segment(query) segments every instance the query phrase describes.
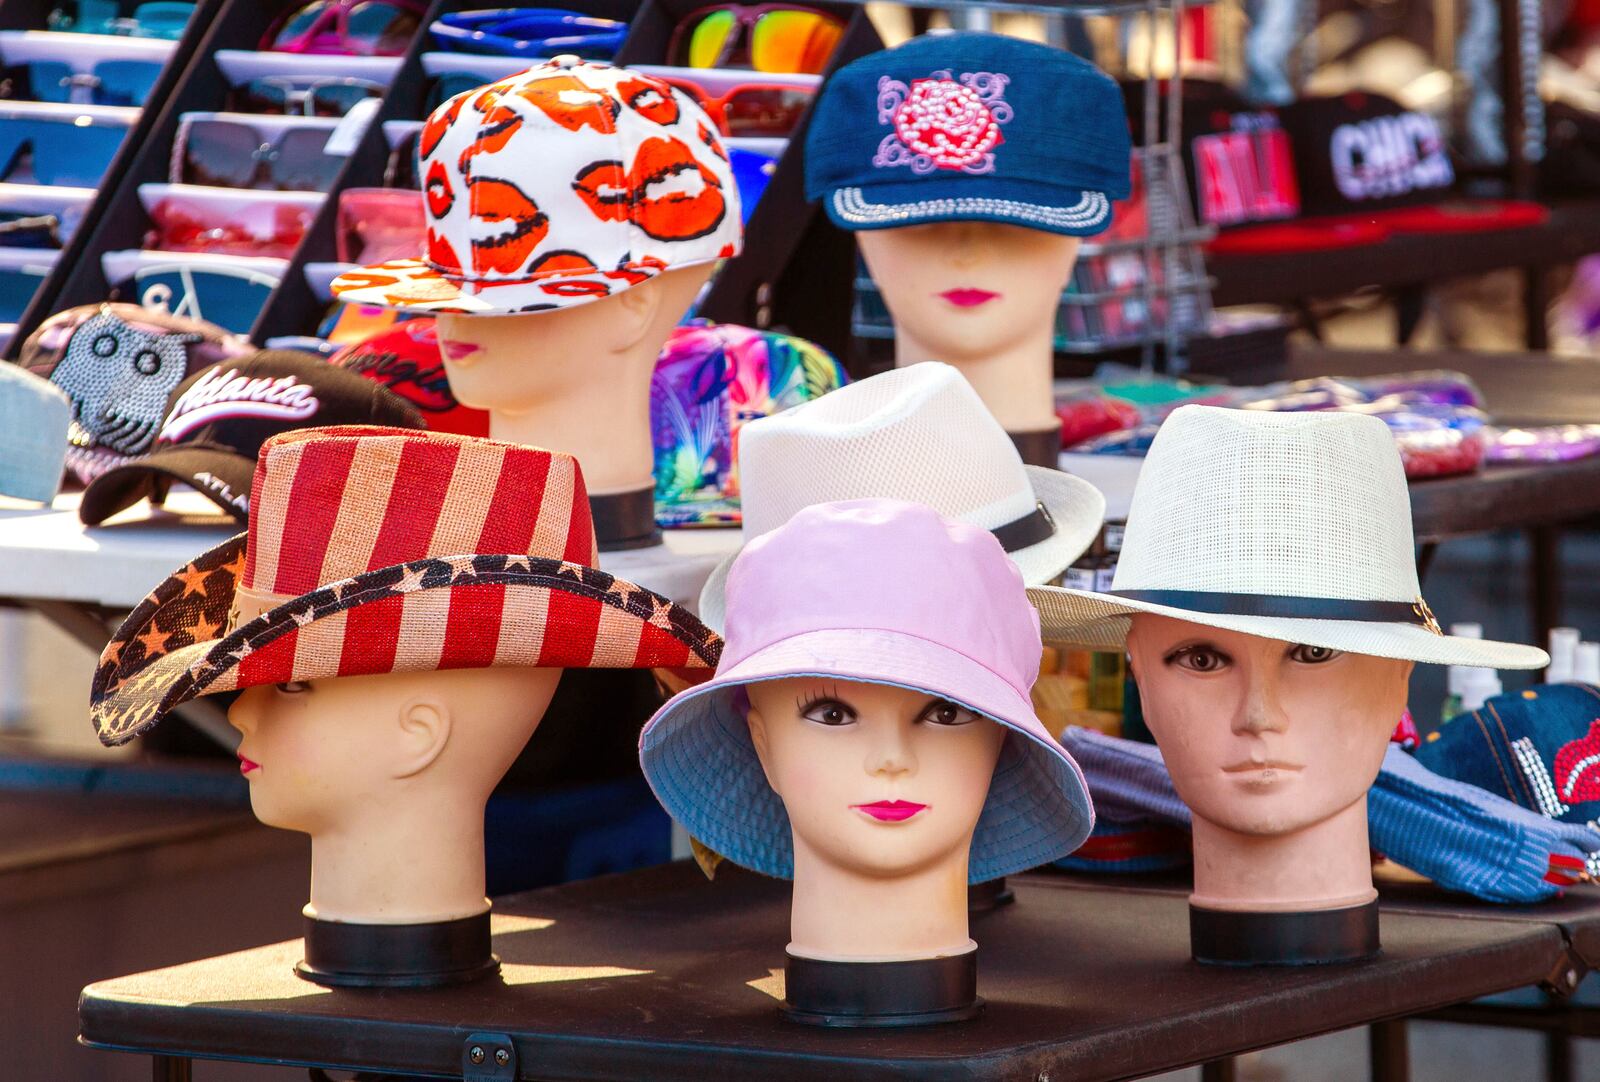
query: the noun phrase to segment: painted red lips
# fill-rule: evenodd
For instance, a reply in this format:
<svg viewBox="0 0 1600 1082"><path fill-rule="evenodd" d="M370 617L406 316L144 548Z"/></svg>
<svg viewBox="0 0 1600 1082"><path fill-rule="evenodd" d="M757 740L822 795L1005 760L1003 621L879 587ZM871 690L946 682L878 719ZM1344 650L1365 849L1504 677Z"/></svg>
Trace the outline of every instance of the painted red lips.
<svg viewBox="0 0 1600 1082"><path fill-rule="evenodd" d="M696 160L691 148L674 138L650 138L641 144L631 168L625 171L618 160L599 161L585 168L574 182L574 189L599 219L609 221L633 220L646 235L661 241L681 241L708 235L720 225L728 207L718 179Z"/></svg>
<svg viewBox="0 0 1600 1082"><path fill-rule="evenodd" d="M1568 805L1600 800L1600 719L1596 719L1585 736L1560 747L1554 758L1554 774L1560 799Z"/></svg>

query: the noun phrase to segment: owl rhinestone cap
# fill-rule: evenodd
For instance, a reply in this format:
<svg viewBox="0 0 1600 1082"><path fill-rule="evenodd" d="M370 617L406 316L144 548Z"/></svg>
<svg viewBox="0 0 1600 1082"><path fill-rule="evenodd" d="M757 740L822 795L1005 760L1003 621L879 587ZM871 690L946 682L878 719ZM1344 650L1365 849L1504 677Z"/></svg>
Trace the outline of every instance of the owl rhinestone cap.
<svg viewBox="0 0 1600 1082"><path fill-rule="evenodd" d="M1445 635L1421 594L1416 567L1409 493L1400 456L1387 424L1374 416L1334 412L1275 413L1187 404L1173 411L1160 427L1140 472L1111 589L1104 593L1045 586L1029 587L1029 598L1040 611L1043 640L1102 650L1120 650L1134 614L1150 612L1209 627L1328 649L1425 663L1512 669L1543 668L1549 656L1536 647Z"/></svg>
<svg viewBox="0 0 1600 1082"><path fill-rule="evenodd" d="M1056 48L988 32L933 33L854 61L837 71L821 89L807 136L805 167L806 198L821 201L834 224L851 231L960 220L992 221L1067 235L1095 235L1110 225L1111 203L1129 195L1131 143L1122 95L1115 82L1088 61Z"/></svg>
<svg viewBox="0 0 1600 1082"><path fill-rule="evenodd" d="M731 165L715 124L689 96L659 79L626 69L564 56L447 100L424 122L418 147L427 225L423 257L362 268L335 279L332 290L342 301L418 311L505 314L572 307L612 295L668 271L737 256L743 239L739 198Z"/></svg>

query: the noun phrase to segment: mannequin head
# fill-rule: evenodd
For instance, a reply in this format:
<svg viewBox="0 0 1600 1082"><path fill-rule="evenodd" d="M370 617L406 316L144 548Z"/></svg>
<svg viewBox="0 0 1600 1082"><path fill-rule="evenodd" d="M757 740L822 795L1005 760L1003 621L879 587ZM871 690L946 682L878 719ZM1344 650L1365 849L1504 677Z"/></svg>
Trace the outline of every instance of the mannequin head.
<svg viewBox="0 0 1600 1082"><path fill-rule="evenodd" d="M947 700L901 687L813 677L794 677L750 685L748 720L752 741L769 782L785 804L793 830L798 877L804 851L809 859L861 876L895 877L947 862L959 863L962 883L966 880L967 850L984 804L1004 737L1003 727ZM888 800L924 807L873 808Z"/></svg>
<svg viewBox="0 0 1600 1082"><path fill-rule="evenodd" d="M1126 641L1147 719L1180 794L1196 815L1242 835L1291 834L1328 819L1362 799L1378 773L1388 739L1405 708L1411 662L1329 650L1227 631L1153 614L1137 614Z"/></svg>
<svg viewBox="0 0 1600 1082"><path fill-rule="evenodd" d="M440 350L452 392L461 404L489 411L492 438L561 450L580 459L590 493L606 493L650 486L653 462L649 421L649 383L662 346L714 269L708 264L670 271L591 303L545 311L500 315L438 314L437 328Z"/></svg>
<svg viewBox="0 0 1600 1082"><path fill-rule="evenodd" d="M1075 265L1080 238L996 222L952 221L857 232L857 244L894 320L896 335L896 364L902 366L928 360L944 361L960 368L1007 431L1034 431L1056 423L1050 391L1053 340L1058 302Z"/></svg>
<svg viewBox="0 0 1600 1082"><path fill-rule="evenodd" d="M268 825L309 833L313 840L312 907L326 918L391 923L437 920L441 910L460 916L483 910L482 823L488 797L538 725L559 681L561 669L498 668L356 676L252 687L242 693L229 710L229 722L243 734L238 751L257 817Z"/></svg>

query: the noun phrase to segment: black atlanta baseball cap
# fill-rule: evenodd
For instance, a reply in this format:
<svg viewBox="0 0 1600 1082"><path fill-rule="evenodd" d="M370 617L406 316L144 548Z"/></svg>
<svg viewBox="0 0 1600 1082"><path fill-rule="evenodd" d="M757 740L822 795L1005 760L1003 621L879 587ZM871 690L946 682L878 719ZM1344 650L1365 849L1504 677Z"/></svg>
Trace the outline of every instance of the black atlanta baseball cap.
<svg viewBox="0 0 1600 1082"><path fill-rule="evenodd" d="M161 504L174 481L191 486L242 523L248 522L251 487L260 447L269 438L285 431L313 427L360 424L416 429L424 427L421 415L413 405L377 383L311 355L293 351L265 350L210 366L185 380L173 391L151 451L97 477L84 492L79 513L84 524L95 525L146 497Z"/></svg>

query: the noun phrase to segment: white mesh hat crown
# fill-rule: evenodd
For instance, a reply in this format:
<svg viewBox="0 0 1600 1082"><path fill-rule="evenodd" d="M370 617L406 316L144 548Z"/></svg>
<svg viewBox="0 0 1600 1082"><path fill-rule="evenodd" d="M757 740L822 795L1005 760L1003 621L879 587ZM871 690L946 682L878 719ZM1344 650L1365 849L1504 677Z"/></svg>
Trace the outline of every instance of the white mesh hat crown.
<svg viewBox="0 0 1600 1082"><path fill-rule="evenodd" d="M926 504L942 515L993 532L1030 585L1045 583L1061 574L1094 540L1103 522L1105 499L1090 483L1055 470L1024 465L1012 441L957 368L938 362L925 362L875 375L780 413L748 423L740 431L738 465L744 537L747 542L785 524L797 511L815 504L867 498L895 499ZM724 588L733 555L716 566L702 591L699 605L702 622L721 630Z"/></svg>
<svg viewBox="0 0 1600 1082"><path fill-rule="evenodd" d="M1331 649L1431 663L1511 669L1543 667L1549 658L1536 647L1444 636L1421 596L1416 570L1409 496L1403 468L1388 427L1374 416L1338 413L1272 413L1190 405L1174 411L1163 424L1142 467L1111 592L1104 594L1051 587L1029 587L1030 598L1040 611L1043 639L1102 649L1120 648L1133 613L1152 612L1208 626Z"/></svg>

